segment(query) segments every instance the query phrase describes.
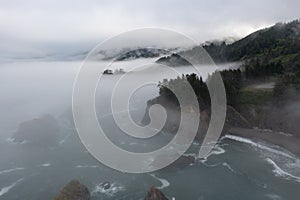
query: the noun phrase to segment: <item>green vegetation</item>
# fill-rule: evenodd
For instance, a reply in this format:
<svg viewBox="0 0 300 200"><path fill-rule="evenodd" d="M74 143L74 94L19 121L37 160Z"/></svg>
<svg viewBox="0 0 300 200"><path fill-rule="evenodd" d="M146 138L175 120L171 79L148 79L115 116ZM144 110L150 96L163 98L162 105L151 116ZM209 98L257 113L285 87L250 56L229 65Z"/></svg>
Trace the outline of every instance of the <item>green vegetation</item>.
<svg viewBox="0 0 300 200"><path fill-rule="evenodd" d="M237 108L246 104L255 104L276 103L285 101L288 99L298 98L300 89L300 21L296 20L289 23L279 23L271 27L256 32L242 39L231 44L220 43L219 45L213 43L203 46L216 62L228 62L239 61L243 63L242 70L226 70L221 72L227 96L227 103L233 107ZM210 104L209 93L205 82L194 74L190 75L184 75L175 79L165 80L159 84L160 95L171 99L175 98L167 87L175 89L181 89L180 82L184 79L190 83L196 94L199 102L200 108L207 108ZM274 88L259 88L255 87L249 88L249 85L272 79L275 84ZM201 47L195 47L192 51Z"/></svg>
<svg viewBox="0 0 300 200"><path fill-rule="evenodd" d="M237 70L225 70L220 72L223 80L226 92L227 100L227 104L233 106L233 107L237 106L239 95L240 97L240 91L242 87L242 73L240 69L235 69Z"/></svg>
<svg viewBox="0 0 300 200"><path fill-rule="evenodd" d="M273 95L273 89L258 88L252 87L243 87L245 80L242 79L243 74L241 70L237 69L235 70L225 70L220 73L222 77L225 87L227 100L227 104L237 108L245 104L253 104L257 105L264 104L271 102L274 98L279 98L279 96ZM207 109L210 105L210 98L208 89L206 83L194 73L189 75L183 75L174 79L165 79L158 84L160 97L164 97L171 101L176 102L176 98L169 88L170 88L174 91L184 89L182 85L183 80L187 80L192 87L197 97L199 103L200 109ZM277 92L281 94L281 90L286 90L281 86L285 87L287 86L286 82L285 84L280 84L280 88L276 85L275 87ZM208 79L215 75L214 72ZM300 84L300 79L297 79Z"/></svg>
<svg viewBox="0 0 300 200"><path fill-rule="evenodd" d="M279 77L275 85L274 90L274 98L275 98L279 101L281 101L287 98L290 100L294 99L299 98L300 86L300 72L295 72L297 73L292 73L283 75Z"/></svg>
<svg viewBox="0 0 300 200"><path fill-rule="evenodd" d="M248 104L252 104L259 105L267 103L272 101L273 97L273 91L267 90L251 90L253 91L247 90L243 90L245 91L241 91L238 100L238 105Z"/></svg>
<svg viewBox="0 0 300 200"><path fill-rule="evenodd" d="M244 38L232 44L226 45L224 42L219 45L212 44L206 45L204 47L214 60L221 62L236 61L245 60L253 58L257 58L261 60L270 61L277 58L284 57L284 59L280 59L283 64L287 62L295 55L293 54L299 55L300 43L299 37L300 33L300 23L298 19L289 23L278 23L274 26L255 32Z"/></svg>
<svg viewBox="0 0 300 200"><path fill-rule="evenodd" d="M158 84L160 96L164 97L173 102L177 102L177 99L174 93L180 94L182 92L175 92L178 91L185 91L186 89L186 85L182 83L187 80L192 87L197 97L197 99L199 103L200 108L203 109L209 106L210 105L210 101L208 89L206 84L202 79L202 77L198 77L197 75L193 73L194 74L183 75L180 77L178 76L177 78L168 80L169 79L164 79L163 81Z"/></svg>
<svg viewBox="0 0 300 200"><path fill-rule="evenodd" d="M182 75L182 77L176 77L178 78L168 80L166 79L159 83L158 88L159 86L159 92L160 96L164 97L172 101L176 101L176 97L171 90L176 91L177 90L184 91L184 87L183 81L188 81L192 87L197 97L199 103L200 109L204 109L210 106L210 95L206 83L202 79L202 78L193 73L193 74ZM226 70L221 72L221 76L222 76L226 92L227 98L227 103L235 107L238 101L237 99L239 95L241 87L241 78L242 74L240 70L236 69L237 70ZM214 72L208 79L215 75Z"/></svg>
<svg viewBox="0 0 300 200"><path fill-rule="evenodd" d="M284 69L282 64L280 60L275 63L273 62L267 62L269 61L262 62L257 58L255 59L251 59L250 61L246 61L245 66L244 64L245 70L245 74L247 78L254 78L270 76L279 75L284 73Z"/></svg>

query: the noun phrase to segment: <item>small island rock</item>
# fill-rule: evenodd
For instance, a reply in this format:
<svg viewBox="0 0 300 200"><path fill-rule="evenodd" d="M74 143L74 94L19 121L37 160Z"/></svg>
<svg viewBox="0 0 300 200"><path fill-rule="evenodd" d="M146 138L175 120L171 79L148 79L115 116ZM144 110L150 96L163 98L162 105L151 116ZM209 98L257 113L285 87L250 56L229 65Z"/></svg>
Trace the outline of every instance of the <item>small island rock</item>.
<svg viewBox="0 0 300 200"><path fill-rule="evenodd" d="M55 200L90 200L90 193L87 187L79 182L78 180L72 180L64 187L54 199Z"/></svg>
<svg viewBox="0 0 300 200"><path fill-rule="evenodd" d="M143 199L146 200L168 200L164 194L159 190L152 186L149 190L145 198Z"/></svg>

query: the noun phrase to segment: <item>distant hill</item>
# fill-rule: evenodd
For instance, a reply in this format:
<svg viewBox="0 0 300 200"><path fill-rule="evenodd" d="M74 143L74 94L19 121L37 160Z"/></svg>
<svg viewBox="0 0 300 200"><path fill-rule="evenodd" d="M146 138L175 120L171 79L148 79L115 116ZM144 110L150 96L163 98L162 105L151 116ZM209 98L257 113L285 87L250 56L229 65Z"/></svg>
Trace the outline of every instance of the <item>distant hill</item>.
<svg viewBox="0 0 300 200"><path fill-rule="evenodd" d="M173 53L170 55L164 56L158 59L156 62L157 63L165 65L174 66L172 67L180 66L184 66L191 65L187 60L183 58L179 55L175 53Z"/></svg>
<svg viewBox="0 0 300 200"><path fill-rule="evenodd" d="M240 61L248 61L252 63L256 60L256 62L264 63L264 64L281 62L284 65L291 65L294 67L300 66L300 20L295 20L288 23L278 23L274 26L257 31L241 39L230 44L226 44L226 42L222 42L206 44L199 46L197 46L190 50L182 53L184 54L193 52L202 47L207 51L216 63ZM187 63L181 57L175 54L162 57L156 61L157 63L168 64L174 66L176 66L182 63Z"/></svg>
<svg viewBox="0 0 300 200"><path fill-rule="evenodd" d="M152 58L159 57L165 55L170 51L169 49L149 48L138 48L134 49L128 48L124 48L122 49L118 49L102 50L98 52L93 55L96 60L110 60L114 59L117 61L123 61L132 60L140 58Z"/></svg>
<svg viewBox="0 0 300 200"><path fill-rule="evenodd" d="M131 50L118 56L116 60L119 61L131 60L141 58L151 58L158 57L162 55L167 54L169 52L168 50L152 48L139 48L141 49Z"/></svg>
<svg viewBox="0 0 300 200"><path fill-rule="evenodd" d="M298 54L300 49L300 24L299 20L297 20L287 23L278 23L272 27L263 29L255 32L231 44L227 45L223 42L221 45L217 45L213 44L203 46L213 58L214 60L219 61L234 61L243 60L255 57L261 58L265 57L270 59L285 55L291 55Z"/></svg>

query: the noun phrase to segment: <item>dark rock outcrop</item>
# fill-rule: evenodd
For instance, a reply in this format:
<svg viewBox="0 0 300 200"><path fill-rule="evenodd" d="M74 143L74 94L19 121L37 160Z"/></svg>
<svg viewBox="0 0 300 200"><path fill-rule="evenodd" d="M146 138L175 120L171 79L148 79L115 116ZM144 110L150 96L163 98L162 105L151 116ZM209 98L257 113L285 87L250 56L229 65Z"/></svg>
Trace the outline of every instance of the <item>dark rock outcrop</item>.
<svg viewBox="0 0 300 200"><path fill-rule="evenodd" d="M279 132L282 132L294 135L296 137L300 138L300 131L299 133L300 126L299 122L300 118L300 100L296 100L292 101L287 100L284 104L280 105L272 104L264 104L260 105L248 104L242 106L244 107L239 108L240 113L244 116L246 116L252 127L257 127L261 129L268 129Z"/></svg>
<svg viewBox="0 0 300 200"><path fill-rule="evenodd" d="M152 186L149 190L145 198L143 199L146 200L168 200L168 198L159 190Z"/></svg>
<svg viewBox="0 0 300 200"><path fill-rule="evenodd" d="M103 189L106 190L110 189L111 185L111 183L107 181L102 182L99 186Z"/></svg>
<svg viewBox="0 0 300 200"><path fill-rule="evenodd" d="M55 200L90 200L90 193L87 187L79 182L78 180L72 180L64 187L54 199Z"/></svg>
<svg viewBox="0 0 300 200"><path fill-rule="evenodd" d="M225 128L236 127L247 128L251 128L251 123L240 113L234 108L233 107L228 105L227 107L226 114L225 124Z"/></svg>
<svg viewBox="0 0 300 200"><path fill-rule="evenodd" d="M166 109L167 113L167 119L165 124L162 130L171 133L176 133L179 127L180 122L181 112L178 102L171 102L167 99L160 96L148 101L145 113L143 118L141 122L143 125L147 125L150 121L149 112L150 107L155 104L161 105ZM251 123L244 116L231 106L228 105L227 108L224 128L223 130L223 134L232 127L236 127L249 128L253 127ZM200 116L199 125L196 137L195 138L196 141L201 142L206 134L210 121L210 116L211 114L210 109L206 109L200 112Z"/></svg>
<svg viewBox="0 0 300 200"><path fill-rule="evenodd" d="M59 134L58 135L59 129L59 125L57 121L53 116L49 115L44 115L42 117L26 121L21 123L18 128L16 132L14 132L12 138L14 142L23 142L25 141L31 144L44 146L56 144L58 140Z"/></svg>
<svg viewBox="0 0 300 200"><path fill-rule="evenodd" d="M177 132L178 128L179 128L180 116L180 110L178 102L172 102L167 99L160 96L159 97L152 99L147 102L147 105L145 113L142 120L141 121L142 124L145 125L149 124L150 122L149 110L152 105L157 104L161 105L166 109L167 113L167 120L163 129L164 130L168 132L174 133Z"/></svg>
<svg viewBox="0 0 300 200"><path fill-rule="evenodd" d="M113 73L114 72L110 69L107 69L103 71L103 74L107 74L112 75Z"/></svg>
<svg viewBox="0 0 300 200"><path fill-rule="evenodd" d="M146 110L143 118L141 121L142 124L145 125L149 124L150 122L149 110L152 105L157 104L161 105L165 108L167 113L167 117L166 122L162 130L169 133L177 133L180 124L181 116L181 110L178 102L172 102L167 99L163 97L160 96L158 97L148 101L147 104ZM199 126L196 137L194 138L198 141L201 141L205 135L205 134L207 130L210 118L210 114L209 110L205 110L201 112L200 117ZM191 112L193 111L189 108L181 108L186 112Z"/></svg>

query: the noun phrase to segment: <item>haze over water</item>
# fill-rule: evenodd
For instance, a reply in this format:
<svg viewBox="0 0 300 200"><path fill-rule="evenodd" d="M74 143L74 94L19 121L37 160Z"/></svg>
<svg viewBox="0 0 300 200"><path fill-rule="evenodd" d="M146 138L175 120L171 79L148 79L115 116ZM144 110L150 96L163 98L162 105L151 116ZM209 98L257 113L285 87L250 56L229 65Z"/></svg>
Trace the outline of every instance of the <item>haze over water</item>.
<svg viewBox="0 0 300 200"><path fill-rule="evenodd" d="M14 62L10 63L2 63L0 69L0 90L1 94L0 105L0 198L5 199L52 199L64 185L72 179L77 179L89 187L93 199L143 199L148 188L153 185L160 189L167 195L176 199L206 199L210 200L227 199L294 199L298 196L300 187L300 161L278 147L262 148L249 140L234 137L221 139L206 160L197 160L196 163L179 170L163 170L151 173L141 174L129 174L116 171L105 166L91 156L80 142L73 123L71 111L72 89L76 74L81 64L80 62ZM97 113L99 120L110 135L109 138L116 144L125 149L135 151L154 149L166 144L173 136L167 133L161 133L149 142L144 142L124 135L115 125L109 108L110 102L108 95L111 89L110 81L119 75L104 76L103 84L98 87L96 98ZM22 122L38 118L29 125L29 131L36 131L34 135L53 130L53 124L49 124L41 131L34 127L48 119L45 115L49 115L55 119L59 131L57 142L41 146L27 143L14 143L10 139L17 130ZM142 88L135 93L130 101L130 106L132 117L138 123L144 114L147 101L158 95L158 88L154 85ZM136 60L116 63L116 68L129 68L145 60ZM111 189L104 191L98 185L106 180L112 183ZM186 154L194 155L199 149L199 145L195 142ZM179 68L182 73L191 72L189 69ZM220 69L231 67L230 63L228 66L220 66ZM142 74L137 72L140 79Z"/></svg>

